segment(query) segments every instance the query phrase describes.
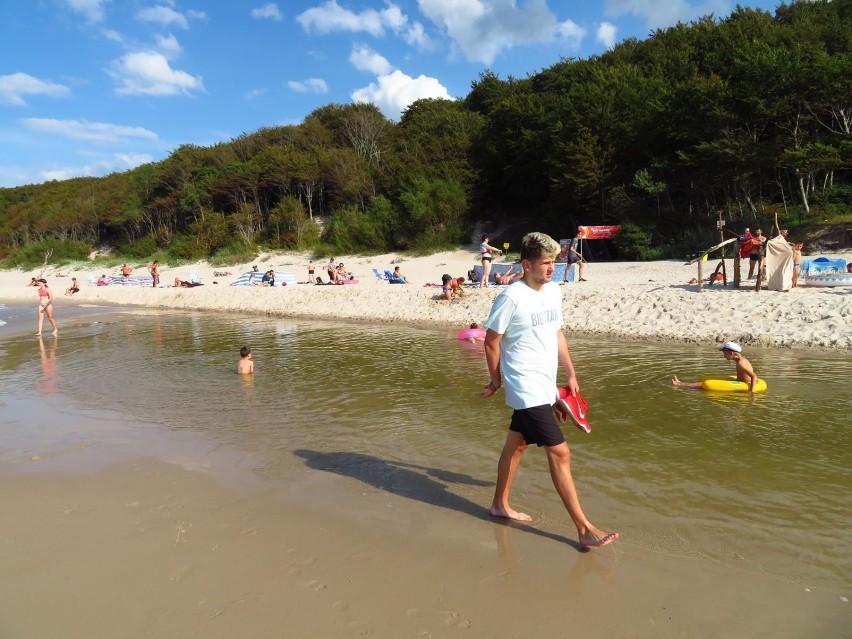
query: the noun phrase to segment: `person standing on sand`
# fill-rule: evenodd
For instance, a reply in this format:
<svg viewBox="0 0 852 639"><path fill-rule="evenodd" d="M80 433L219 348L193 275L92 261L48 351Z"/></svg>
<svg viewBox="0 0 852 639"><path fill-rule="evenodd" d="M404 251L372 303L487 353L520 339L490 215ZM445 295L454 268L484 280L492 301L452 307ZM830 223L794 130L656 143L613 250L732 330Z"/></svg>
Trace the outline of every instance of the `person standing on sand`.
<svg viewBox="0 0 852 639"><path fill-rule="evenodd" d="M798 242L793 244L792 254L793 258L793 263L792 288L796 288L798 285L798 281L801 271L802 255L803 243Z"/></svg>
<svg viewBox="0 0 852 639"><path fill-rule="evenodd" d="M752 279L758 277L755 273L756 266L759 270L764 254L764 249L767 238L762 233L762 229L757 229L755 234L751 239L751 250L748 256L750 261L748 279Z"/></svg>
<svg viewBox="0 0 852 639"><path fill-rule="evenodd" d="M488 287L492 258L492 251L502 255L502 251L488 244L489 236L483 234L480 246L480 252L482 268L482 276L480 282L480 288Z"/></svg>
<svg viewBox="0 0 852 639"><path fill-rule="evenodd" d="M53 297L51 292L48 287L45 278L37 280L39 284L38 293L39 297L38 318L38 332L34 335L41 338L44 318L46 315L53 328L52 335L58 335L58 328L53 315Z"/></svg>
<svg viewBox="0 0 852 639"><path fill-rule="evenodd" d="M583 277L584 266L585 262L583 258L582 254L579 250L579 244L583 236L582 232L578 230L577 234L570 242L568 246L568 265L565 276L567 282L568 274L568 270L572 264L577 264L578 272L578 281L583 282L587 281Z"/></svg>
<svg viewBox="0 0 852 639"><path fill-rule="evenodd" d="M155 260L149 265L148 270L152 278L153 283L152 285L154 288L158 287L160 278L159 267L159 260Z"/></svg>
<svg viewBox="0 0 852 639"><path fill-rule="evenodd" d="M592 525L582 510L570 468L570 450L556 422L552 407L559 363L567 374L569 392L576 393L579 387L563 328L561 287L551 281L556 257L560 249L556 241L543 233L530 233L523 238L520 252L523 278L511 285L496 298L486 323L485 351L490 380L481 397L491 397L505 380L506 403L514 409L508 433L498 464L497 486L489 512L492 516L527 522L533 520L529 515L514 510L509 504L510 491L524 450L530 444L544 446L553 483L577 529L581 547L603 547L619 538L618 532L606 532Z"/></svg>

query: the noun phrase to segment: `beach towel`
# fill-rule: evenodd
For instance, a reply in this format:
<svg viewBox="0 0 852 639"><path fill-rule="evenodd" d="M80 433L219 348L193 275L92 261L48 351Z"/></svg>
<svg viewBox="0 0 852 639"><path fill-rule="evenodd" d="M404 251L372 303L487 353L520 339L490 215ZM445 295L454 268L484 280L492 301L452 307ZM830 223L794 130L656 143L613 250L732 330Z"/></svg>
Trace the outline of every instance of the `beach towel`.
<svg viewBox="0 0 852 639"><path fill-rule="evenodd" d="M110 285L139 286L152 287L153 283L153 279L150 276L146 277L140 277L130 276L126 277L120 276L112 276L108 278Z"/></svg>
<svg viewBox="0 0 852 639"><path fill-rule="evenodd" d="M792 286L793 264L793 257L792 250L784 236L779 235L767 242L766 247L766 285L769 290L778 291L788 291Z"/></svg>
<svg viewBox="0 0 852 639"><path fill-rule="evenodd" d="M243 274L230 284L232 286L252 286L260 283L263 276L261 272L250 271ZM295 286L297 282L295 273L281 272L275 272L275 287L290 286Z"/></svg>
<svg viewBox="0 0 852 639"><path fill-rule="evenodd" d="M259 282L263 274L255 271L249 271L240 276L229 285L232 286L252 286L255 282L255 281Z"/></svg>

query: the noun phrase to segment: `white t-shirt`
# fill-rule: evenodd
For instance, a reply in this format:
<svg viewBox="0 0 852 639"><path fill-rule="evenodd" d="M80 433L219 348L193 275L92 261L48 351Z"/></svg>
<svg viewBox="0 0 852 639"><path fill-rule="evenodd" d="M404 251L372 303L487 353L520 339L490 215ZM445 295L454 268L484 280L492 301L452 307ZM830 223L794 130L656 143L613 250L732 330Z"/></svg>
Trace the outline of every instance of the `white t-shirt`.
<svg viewBox="0 0 852 639"><path fill-rule="evenodd" d="M558 369L558 345L557 330L561 330L563 322L562 309L562 293L559 285L553 282L547 283L537 292L521 280L509 286L496 298L484 327L502 335L500 359L507 405L513 408L520 409L553 403Z"/></svg>

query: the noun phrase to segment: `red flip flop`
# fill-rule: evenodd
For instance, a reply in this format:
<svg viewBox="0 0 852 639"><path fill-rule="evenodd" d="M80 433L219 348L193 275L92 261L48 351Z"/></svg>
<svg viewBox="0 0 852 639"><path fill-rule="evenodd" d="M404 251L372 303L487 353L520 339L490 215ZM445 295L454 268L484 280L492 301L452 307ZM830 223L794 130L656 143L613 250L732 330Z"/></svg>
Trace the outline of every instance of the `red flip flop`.
<svg viewBox="0 0 852 639"><path fill-rule="evenodd" d="M591 433L591 427L586 416L588 404L582 397L579 392L572 394L567 387L558 387L559 398L553 406L553 409L560 422L566 422L569 417L579 429L587 433Z"/></svg>

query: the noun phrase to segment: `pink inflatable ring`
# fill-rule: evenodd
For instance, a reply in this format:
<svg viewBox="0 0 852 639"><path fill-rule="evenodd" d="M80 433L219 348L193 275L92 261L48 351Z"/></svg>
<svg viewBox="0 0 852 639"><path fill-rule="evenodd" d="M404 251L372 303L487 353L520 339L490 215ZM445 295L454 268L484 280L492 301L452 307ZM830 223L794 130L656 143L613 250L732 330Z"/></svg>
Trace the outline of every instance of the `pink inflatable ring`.
<svg viewBox="0 0 852 639"><path fill-rule="evenodd" d="M459 340L469 340L484 339L486 335L486 330L481 328L477 328L473 329L470 328L459 331L457 335Z"/></svg>

